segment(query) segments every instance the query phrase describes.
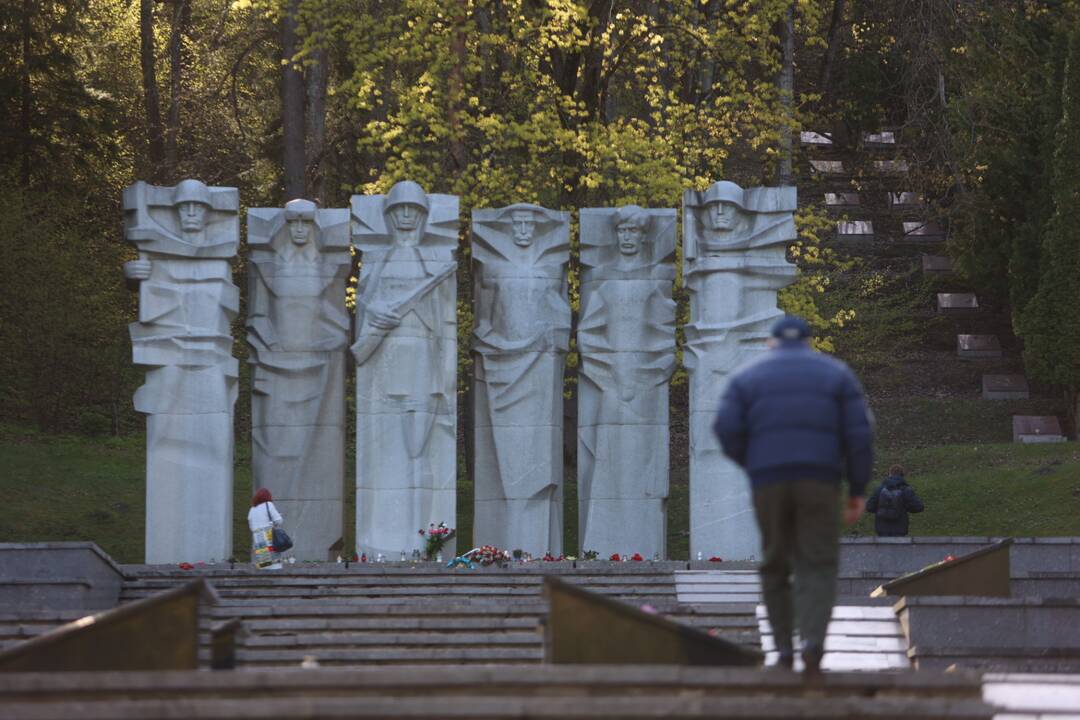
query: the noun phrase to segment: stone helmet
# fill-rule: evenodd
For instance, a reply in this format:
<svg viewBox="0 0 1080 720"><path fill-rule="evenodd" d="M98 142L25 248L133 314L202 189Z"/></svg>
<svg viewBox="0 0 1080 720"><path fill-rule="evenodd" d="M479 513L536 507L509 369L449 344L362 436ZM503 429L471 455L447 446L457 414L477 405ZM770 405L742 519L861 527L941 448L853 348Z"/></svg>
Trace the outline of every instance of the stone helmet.
<svg viewBox="0 0 1080 720"><path fill-rule="evenodd" d="M294 199L285 204L285 221L290 222L296 220L314 221L316 209L315 203L306 199Z"/></svg>
<svg viewBox="0 0 1080 720"><path fill-rule="evenodd" d="M388 193L384 202L384 212L388 212L397 205L409 204L421 207L426 213L429 209L429 203L427 195L423 189L418 183L411 181L402 181L395 184Z"/></svg>
<svg viewBox="0 0 1080 720"><path fill-rule="evenodd" d="M173 190L172 199L173 205L177 206L183 203L190 202L198 203L208 207L212 206L211 198L209 189L203 182L193 179L185 179L176 185Z"/></svg>
<svg viewBox="0 0 1080 720"><path fill-rule="evenodd" d="M744 196L744 191L740 186L733 182L727 181L720 181L711 185L706 191L704 197L704 204L708 205L721 202L728 202L734 204L741 210L746 211Z"/></svg>

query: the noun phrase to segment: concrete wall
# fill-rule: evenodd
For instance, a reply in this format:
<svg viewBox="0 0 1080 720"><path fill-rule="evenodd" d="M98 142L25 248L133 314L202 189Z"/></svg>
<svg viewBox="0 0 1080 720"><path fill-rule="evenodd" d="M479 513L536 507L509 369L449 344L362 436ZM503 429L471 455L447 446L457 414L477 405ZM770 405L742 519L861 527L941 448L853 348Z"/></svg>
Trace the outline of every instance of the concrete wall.
<svg viewBox="0 0 1080 720"><path fill-rule="evenodd" d="M46 608L52 610L97 610L115 607L118 603L124 573L96 544L85 542L56 542L52 543L22 543L0 544L0 606L8 611L32 610Z"/></svg>

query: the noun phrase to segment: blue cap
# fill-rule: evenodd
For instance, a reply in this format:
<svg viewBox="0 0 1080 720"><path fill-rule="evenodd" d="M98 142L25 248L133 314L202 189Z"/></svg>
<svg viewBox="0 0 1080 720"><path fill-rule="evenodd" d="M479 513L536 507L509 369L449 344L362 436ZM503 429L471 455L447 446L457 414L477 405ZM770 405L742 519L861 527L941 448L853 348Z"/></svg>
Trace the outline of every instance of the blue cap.
<svg viewBox="0 0 1080 720"><path fill-rule="evenodd" d="M788 315L778 320L772 327L771 333L772 337L785 341L800 341L808 339L811 335L810 327L806 321L800 317L792 315Z"/></svg>

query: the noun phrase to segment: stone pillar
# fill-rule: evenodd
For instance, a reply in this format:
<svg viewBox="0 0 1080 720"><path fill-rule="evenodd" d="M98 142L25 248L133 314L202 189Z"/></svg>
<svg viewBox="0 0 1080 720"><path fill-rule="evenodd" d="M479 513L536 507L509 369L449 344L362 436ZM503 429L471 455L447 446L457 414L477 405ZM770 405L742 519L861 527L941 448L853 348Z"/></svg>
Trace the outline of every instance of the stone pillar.
<svg viewBox="0 0 1080 720"><path fill-rule="evenodd" d="M237 392L238 361L232 356L231 323L238 311L239 290L231 281L230 261L236 254L239 239L238 194L235 188L209 187L196 180L185 180L174 187L160 187L138 182L124 190L125 236L139 251L139 259L124 264L125 277L139 287L139 320L129 326L135 364L146 369L146 380L133 397L136 411L147 415L146 526L145 558L148 564L224 560L232 555L233 505L233 413Z"/></svg>
<svg viewBox="0 0 1080 720"><path fill-rule="evenodd" d="M647 210L634 205L615 209L584 209L580 210L582 279L580 289L581 309L577 332L577 345L581 360L578 376L578 445L579 551L596 550L604 559L613 553L640 554L649 559L666 556L666 507L670 472L668 382L675 368L675 304L673 297L676 210Z"/></svg>
<svg viewBox="0 0 1080 720"><path fill-rule="evenodd" d="M268 488L294 542L293 555L302 560L328 560L331 546L342 537L343 513L345 433L344 373L350 323L345 306L345 284L350 268L349 209L317 209L313 202L299 199L288 202L284 208L253 208L248 211L249 281L247 334L252 370L252 458L253 486Z"/></svg>
<svg viewBox="0 0 1080 720"><path fill-rule="evenodd" d="M373 557L381 552L391 559L424 547L418 530L443 521L452 528L456 522L457 350L456 279L459 214L457 196L427 194L417 183L399 182L385 195L352 197L352 240L362 253L362 266L357 294L356 342L350 347L356 362L357 466L356 551ZM445 552L454 552L453 542Z"/></svg>
<svg viewBox="0 0 1080 720"><path fill-rule="evenodd" d="M563 376L571 322L567 283L567 266L569 259L569 215L526 203L501 208L472 211L475 328L473 337L474 375L475 498L474 543L527 551L535 556L562 553L563 469Z"/></svg>
<svg viewBox="0 0 1080 720"><path fill-rule="evenodd" d="M790 187L745 189L727 181L715 183L704 192L687 191L684 195L684 280L690 293L691 319L685 330L684 363L690 375L690 491L691 557L717 555L727 560L750 560L760 556L760 539L752 507L749 482L743 471L723 455L712 428L727 378L734 369L764 351L772 323L783 314L777 307L777 291L792 282L797 269L785 259L787 247L797 236L793 215L796 208L796 188Z"/></svg>

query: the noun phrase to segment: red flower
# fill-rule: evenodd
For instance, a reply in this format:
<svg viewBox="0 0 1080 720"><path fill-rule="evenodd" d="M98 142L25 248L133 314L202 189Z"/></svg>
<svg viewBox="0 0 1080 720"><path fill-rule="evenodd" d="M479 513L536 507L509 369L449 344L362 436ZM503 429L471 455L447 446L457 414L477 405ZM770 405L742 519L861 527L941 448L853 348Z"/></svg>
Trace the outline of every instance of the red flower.
<svg viewBox="0 0 1080 720"><path fill-rule="evenodd" d="M721 562L723 561L721 557L717 556L713 556L709 558L709 562Z"/></svg>
<svg viewBox="0 0 1080 720"><path fill-rule="evenodd" d="M637 561L639 562L644 560L643 556L639 553L635 553L631 558L632 561Z"/></svg>
<svg viewBox="0 0 1080 720"><path fill-rule="evenodd" d="M614 561L619 561L621 560L621 556L617 553L613 553L610 557L609 560Z"/></svg>
<svg viewBox="0 0 1080 720"><path fill-rule="evenodd" d="M949 554L944 558L943 562L947 562L946 563L955 561L956 559L953 555Z"/></svg>
<svg viewBox="0 0 1080 720"><path fill-rule="evenodd" d="M182 562L177 566L183 570L191 570L195 567L190 563L186 562Z"/></svg>

